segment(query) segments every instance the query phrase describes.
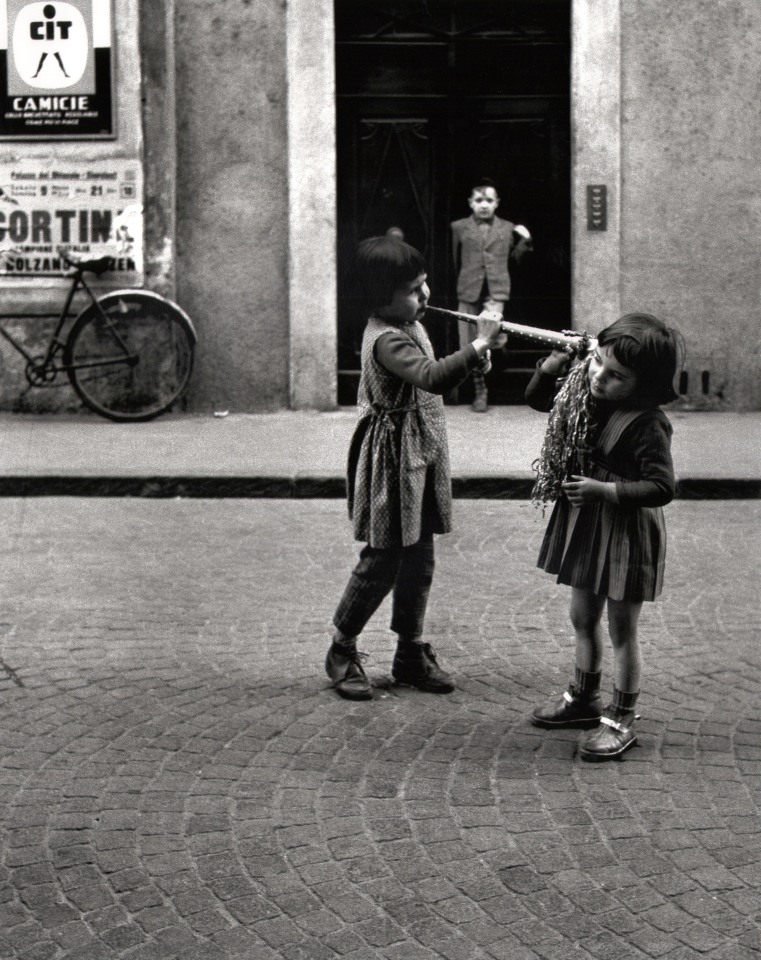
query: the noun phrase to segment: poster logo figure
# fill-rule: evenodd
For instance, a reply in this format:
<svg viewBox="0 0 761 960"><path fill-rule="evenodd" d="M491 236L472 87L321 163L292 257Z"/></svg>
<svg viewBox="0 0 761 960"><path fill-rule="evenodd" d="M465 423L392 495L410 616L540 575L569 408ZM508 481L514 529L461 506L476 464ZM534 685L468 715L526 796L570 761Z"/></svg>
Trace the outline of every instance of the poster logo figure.
<svg viewBox="0 0 761 960"><path fill-rule="evenodd" d="M56 40L56 27L60 32L61 39L67 40L72 23L68 21L55 21L56 9L54 5L48 3L43 9L43 15L49 22L33 22L30 26L30 32L32 40ZM69 78L59 51L54 51L53 55L58 62L65 77ZM38 76L48 55L48 50L42 52L38 67L33 79ZM42 31L42 27L46 27L44 35Z"/></svg>
<svg viewBox="0 0 761 960"><path fill-rule="evenodd" d="M89 44L87 25L80 11L70 3L64 2L32 2L21 9L16 19L13 30L13 53L15 66L21 79L33 87L53 90L71 87L80 80L87 67Z"/></svg>

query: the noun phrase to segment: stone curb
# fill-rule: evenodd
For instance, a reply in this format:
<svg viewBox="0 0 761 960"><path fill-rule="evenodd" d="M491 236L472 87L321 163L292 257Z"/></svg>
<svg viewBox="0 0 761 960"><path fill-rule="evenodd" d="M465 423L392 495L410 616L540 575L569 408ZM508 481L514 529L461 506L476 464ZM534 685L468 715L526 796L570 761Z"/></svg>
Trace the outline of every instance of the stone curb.
<svg viewBox="0 0 761 960"><path fill-rule="evenodd" d="M253 498L341 499L346 495L345 479L334 476L165 476L77 476L44 475L40 476L0 476L0 497L38 497L65 496L88 497L208 498L218 499ZM761 479L737 478L686 478L678 480L676 498L683 500L744 500L761 498ZM452 478L453 497L457 499L530 500L533 479L522 477L461 477Z"/></svg>

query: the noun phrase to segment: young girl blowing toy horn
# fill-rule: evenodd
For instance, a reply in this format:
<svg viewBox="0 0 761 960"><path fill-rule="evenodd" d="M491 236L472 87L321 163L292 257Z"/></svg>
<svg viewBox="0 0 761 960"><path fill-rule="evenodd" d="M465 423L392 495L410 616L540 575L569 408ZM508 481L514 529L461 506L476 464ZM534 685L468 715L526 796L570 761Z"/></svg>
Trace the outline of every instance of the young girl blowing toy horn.
<svg viewBox="0 0 761 960"><path fill-rule="evenodd" d="M357 650L357 639L388 593L392 594L391 629L398 637L392 668L394 680L429 693L446 694L456 689L452 677L439 666L432 646L424 640L424 622L434 571L434 536L451 530L451 481L443 395L489 363L490 350L501 343L500 318L487 313L477 318L477 338L449 356L437 360L422 321L430 296L424 259L417 250L396 237L373 237L360 242L354 264L354 279L366 322L362 342L357 424L350 445L348 469L348 503L355 539L365 543L332 620L336 630L324 664L336 693L349 700L372 699L372 685L361 664L365 655Z"/></svg>
<svg viewBox="0 0 761 960"><path fill-rule="evenodd" d="M539 554L538 566L572 588L570 618L575 635L575 677L560 700L535 708L531 722L543 728L592 728L579 745L583 760L602 761L618 757L635 743L635 706L640 690L641 661L636 628L643 601L653 601L662 591L666 538L662 507L674 498L675 482L670 450L672 427L660 406L677 398L673 385L682 335L651 315L633 312L622 317L598 334L596 348L572 369L559 391L557 384L572 358L572 350L556 350L540 364L525 394L531 407L551 412L534 491L537 503L555 502ZM600 626L605 603L614 659L614 688L612 701L603 710L600 689L603 649Z"/></svg>

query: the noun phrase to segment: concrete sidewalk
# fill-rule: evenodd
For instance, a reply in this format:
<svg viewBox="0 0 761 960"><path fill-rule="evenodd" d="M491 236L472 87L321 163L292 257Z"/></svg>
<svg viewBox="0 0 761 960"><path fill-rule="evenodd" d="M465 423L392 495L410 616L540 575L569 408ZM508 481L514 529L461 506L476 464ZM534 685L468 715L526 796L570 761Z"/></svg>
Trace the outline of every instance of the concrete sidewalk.
<svg viewBox="0 0 761 960"><path fill-rule="evenodd" d="M258 496L343 497L345 459L357 412L353 407L325 413L284 411L268 414L170 415L142 424L115 424L93 415L53 416L3 414L0 418L0 495L17 495ZM493 407L484 415L473 414L467 406L448 406L447 410L455 497L528 498L533 480L531 464L540 452L547 416L521 406ZM671 411L674 428L673 451L681 498L756 498L761 496L761 413L712 413Z"/></svg>

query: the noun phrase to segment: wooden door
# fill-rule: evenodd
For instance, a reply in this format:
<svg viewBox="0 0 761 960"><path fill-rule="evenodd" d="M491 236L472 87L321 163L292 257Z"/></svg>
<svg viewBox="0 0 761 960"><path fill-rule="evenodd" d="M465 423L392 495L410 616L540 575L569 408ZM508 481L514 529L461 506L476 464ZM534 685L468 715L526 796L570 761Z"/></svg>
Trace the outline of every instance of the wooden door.
<svg viewBox="0 0 761 960"><path fill-rule="evenodd" d="M467 197L473 180L486 175L498 184L501 198L499 215L529 227L536 251L513 272L513 292L505 315L517 321L556 330L570 327L570 147L569 122L570 0L336 0L336 35L339 317L339 403L355 403L363 318L358 315L344 288L347 268L358 241L396 227L426 256L433 304L456 308L449 223L468 214ZM513 341L507 354L496 359L489 390L492 402L518 402L536 355ZM456 348L456 332L450 322L431 319L426 323L438 354Z"/></svg>

